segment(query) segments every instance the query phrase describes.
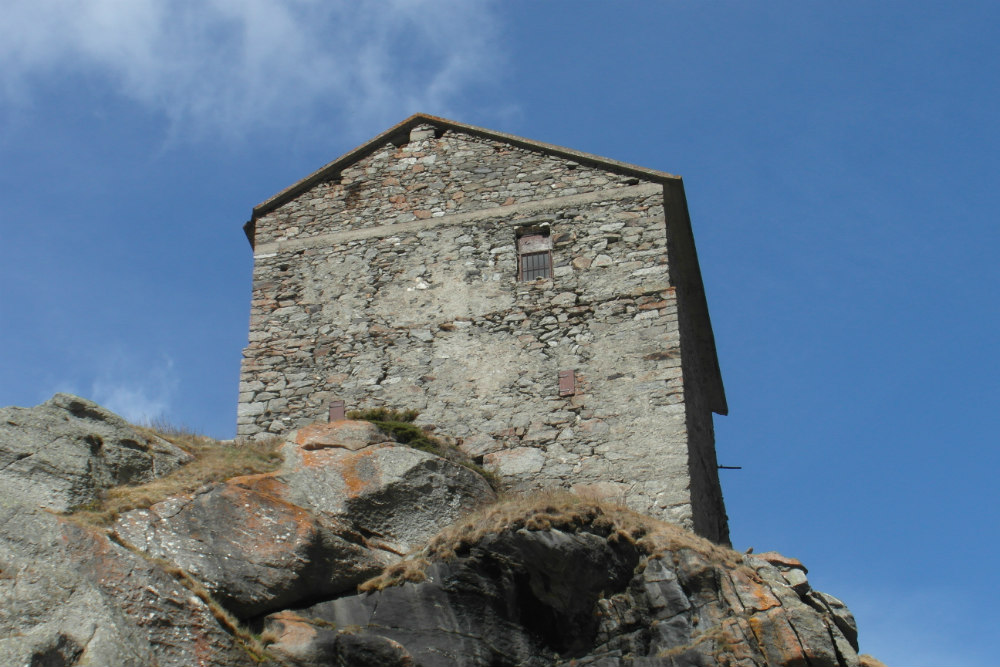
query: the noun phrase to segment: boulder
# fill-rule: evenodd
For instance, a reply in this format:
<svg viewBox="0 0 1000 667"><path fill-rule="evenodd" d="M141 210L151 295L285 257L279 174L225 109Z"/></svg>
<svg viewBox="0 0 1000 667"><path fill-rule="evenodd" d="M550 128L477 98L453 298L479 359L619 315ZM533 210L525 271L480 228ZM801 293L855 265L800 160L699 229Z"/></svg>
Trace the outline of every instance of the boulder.
<svg viewBox="0 0 1000 667"><path fill-rule="evenodd" d="M123 665L231 667L350 665L354 667L553 667L572 664L582 667L780 666L849 667L879 663L858 659L857 624L842 601L812 589L802 563L776 553L742 555L669 525L602 501L557 494L508 501L468 514L496 496L483 477L451 460L383 441L383 432L349 420L304 431L285 445L285 463L275 472L232 478L121 516L107 534L51 512L85 502L112 485L145 481L179 466L188 455L162 441L142 435L119 418L81 398L59 395L34 409L7 408L0 415L0 637L0 665ZM261 655L253 638L224 613L224 606L263 631L269 653ZM381 575L355 587L388 564Z"/></svg>
<svg viewBox="0 0 1000 667"><path fill-rule="evenodd" d="M393 439L371 422L360 420L338 420L330 423L319 423L306 426L298 430L295 437L295 442L304 450L322 449L329 447L337 447L352 450L361 449L369 445L389 442Z"/></svg>
<svg viewBox="0 0 1000 667"><path fill-rule="evenodd" d="M190 455L165 440L139 431L120 417L88 400L68 394L56 394L52 399L32 408L9 407L0 409L0 496L18 500L26 505L62 511L96 500L100 491L114 486L146 482L170 472L191 459Z"/></svg>
<svg viewBox="0 0 1000 667"><path fill-rule="evenodd" d="M228 482L202 489L196 493L169 499L146 509L124 513L112 528L117 538L151 556L167 560L197 578L222 605L239 618L249 618L306 600L327 597L353 590L361 582L379 572L389 561L381 551L367 547L362 536L345 522L337 522L269 495L242 486L240 477Z"/></svg>
<svg viewBox="0 0 1000 667"><path fill-rule="evenodd" d="M357 422L341 421L332 429L313 429L285 446L285 463L279 471L236 478L123 515L112 528L117 539L149 555L168 560L197 578L227 609L240 618L250 618L282 608L347 593L461 516L496 495L481 476L455 463L409 447L378 443L386 436ZM318 432L328 444L339 440L354 443L349 447L315 445ZM351 447L367 442L357 451Z"/></svg>
<svg viewBox="0 0 1000 667"><path fill-rule="evenodd" d="M235 638L222 626L209 606L159 566L118 545L94 529L84 528L50 513L0 499L0 665L147 665L161 667L224 667L256 664Z"/></svg>
<svg viewBox="0 0 1000 667"><path fill-rule="evenodd" d="M775 565L725 549L672 526L619 509L581 501L575 507L512 512L504 519L502 507L446 531L418 555L428 563L400 563L370 586L374 592L338 598L266 619L271 653L296 665L363 664L434 667L553 667L557 665L661 667L732 665L742 667L859 667L856 646L843 634L835 614L790 586ZM369 662L376 653L382 662Z"/></svg>
<svg viewBox="0 0 1000 667"><path fill-rule="evenodd" d="M462 465L410 447L388 443L371 445L355 451L342 448L309 449L290 443L285 446L285 462L281 469L273 473L246 478L240 483L334 520L347 523L366 537L369 546L400 556L422 545L441 529L478 506L496 499L496 494L483 477Z"/></svg>

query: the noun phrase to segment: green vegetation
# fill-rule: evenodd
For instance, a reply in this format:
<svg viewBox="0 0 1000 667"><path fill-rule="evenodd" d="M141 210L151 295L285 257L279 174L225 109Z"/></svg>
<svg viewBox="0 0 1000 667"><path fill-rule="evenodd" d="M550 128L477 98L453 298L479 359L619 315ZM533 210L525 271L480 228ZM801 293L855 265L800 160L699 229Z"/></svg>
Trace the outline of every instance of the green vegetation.
<svg viewBox="0 0 1000 667"><path fill-rule="evenodd" d="M109 525L122 513L130 510L146 508L169 497L191 492L206 484L223 481L236 476L269 472L278 468L282 461L281 438L276 437L260 440L219 441L180 429L159 424L155 426L135 426L136 430L148 438L163 438L192 455L193 460L164 476L143 484L120 486L106 490L97 501L75 508L70 516L77 521L93 525Z"/></svg>
<svg viewBox="0 0 1000 667"><path fill-rule="evenodd" d="M375 422L413 423L419 415L418 411L411 409L399 411L385 408L375 408L358 411L350 411L345 415L350 419L361 420Z"/></svg>
<svg viewBox="0 0 1000 667"><path fill-rule="evenodd" d="M482 476L498 494L502 489L502 482L498 475L479 466L457 447L431 435L425 430L414 423L419 414L416 410L397 411L384 408L376 408L359 411L350 411L346 415L349 419L369 421L391 436L395 441L413 448L436 455L463 466Z"/></svg>

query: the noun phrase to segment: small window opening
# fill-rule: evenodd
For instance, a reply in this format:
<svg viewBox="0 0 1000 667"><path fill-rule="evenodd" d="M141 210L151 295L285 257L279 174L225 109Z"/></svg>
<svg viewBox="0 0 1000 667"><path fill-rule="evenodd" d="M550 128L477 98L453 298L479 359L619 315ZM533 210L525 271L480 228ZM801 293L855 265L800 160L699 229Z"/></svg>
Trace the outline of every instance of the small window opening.
<svg viewBox="0 0 1000 667"><path fill-rule="evenodd" d="M528 253L520 255L521 269L521 281L529 281L541 278L549 278L551 274L551 256L549 251L544 251L540 252Z"/></svg>
<svg viewBox="0 0 1000 667"><path fill-rule="evenodd" d="M523 235L518 238L518 248L519 280L524 281L532 281L540 278L547 279L551 277L552 270L551 239L547 232L545 233L534 233Z"/></svg>

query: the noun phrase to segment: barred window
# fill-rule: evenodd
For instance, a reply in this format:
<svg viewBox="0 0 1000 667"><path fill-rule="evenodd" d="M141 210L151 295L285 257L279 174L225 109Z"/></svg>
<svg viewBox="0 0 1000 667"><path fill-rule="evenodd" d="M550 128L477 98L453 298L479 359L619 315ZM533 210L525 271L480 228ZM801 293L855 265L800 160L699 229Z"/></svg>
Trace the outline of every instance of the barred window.
<svg viewBox="0 0 1000 667"><path fill-rule="evenodd" d="M551 245L550 237L546 234L532 234L518 237L519 280L524 281L530 281L540 278L550 278L552 266Z"/></svg>
<svg viewBox="0 0 1000 667"><path fill-rule="evenodd" d="M521 281L527 281L534 280L538 278L549 278L551 273L551 256L548 250L541 252L525 253L520 256L521 270Z"/></svg>

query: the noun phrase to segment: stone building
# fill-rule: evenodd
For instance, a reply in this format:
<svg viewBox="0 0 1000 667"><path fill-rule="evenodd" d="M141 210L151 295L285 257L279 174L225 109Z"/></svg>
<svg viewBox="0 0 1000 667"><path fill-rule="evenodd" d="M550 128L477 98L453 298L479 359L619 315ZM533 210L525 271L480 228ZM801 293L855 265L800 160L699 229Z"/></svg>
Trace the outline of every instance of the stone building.
<svg viewBox="0 0 1000 667"><path fill-rule="evenodd" d="M618 496L635 508L684 525L718 542L728 542L728 526L718 479L711 412L726 414L726 402L681 179L673 175L418 113L258 205L245 229L255 254L249 340L242 363L238 416L238 434L281 433L346 409L377 407L420 410L419 422L459 440L466 451L520 487L563 485Z"/></svg>

